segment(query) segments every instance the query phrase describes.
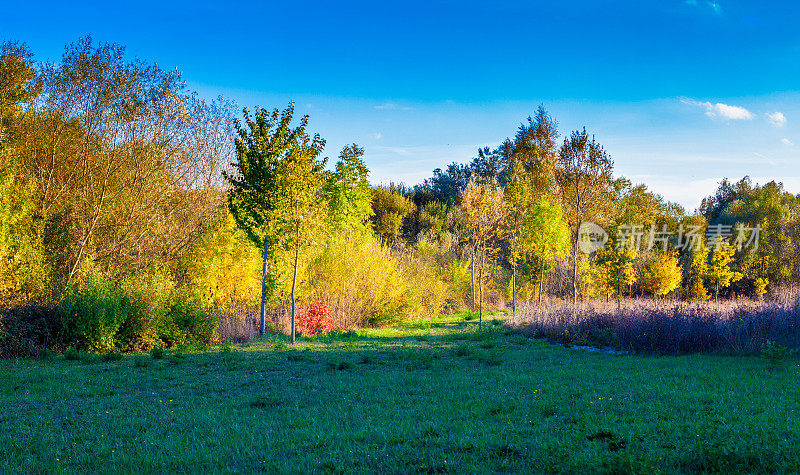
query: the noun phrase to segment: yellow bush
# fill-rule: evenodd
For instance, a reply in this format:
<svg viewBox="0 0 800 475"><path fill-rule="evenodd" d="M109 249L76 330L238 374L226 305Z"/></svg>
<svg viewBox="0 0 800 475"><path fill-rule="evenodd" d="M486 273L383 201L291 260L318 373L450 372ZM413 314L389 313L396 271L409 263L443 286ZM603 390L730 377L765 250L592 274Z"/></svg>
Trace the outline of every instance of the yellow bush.
<svg viewBox="0 0 800 475"><path fill-rule="evenodd" d="M262 252L253 245L237 227L230 213L225 212L215 226L206 232L194 249L185 269L189 289L198 296L204 305L224 308L243 303L254 303L260 301L261 285Z"/></svg>
<svg viewBox="0 0 800 475"><path fill-rule="evenodd" d="M363 325L379 325L411 316L419 316L438 313L449 290L435 270L409 253L397 254L370 234L353 232L345 232L332 237L316 250L315 256L308 260L303 272L301 297L305 300L321 300L329 305L337 327L344 328Z"/></svg>

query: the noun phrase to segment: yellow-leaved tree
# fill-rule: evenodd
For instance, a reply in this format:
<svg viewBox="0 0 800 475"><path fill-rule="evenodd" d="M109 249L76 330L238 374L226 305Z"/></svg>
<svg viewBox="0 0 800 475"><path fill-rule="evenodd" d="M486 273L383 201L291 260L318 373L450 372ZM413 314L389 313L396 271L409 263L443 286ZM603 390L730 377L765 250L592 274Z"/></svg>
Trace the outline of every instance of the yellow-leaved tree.
<svg viewBox="0 0 800 475"><path fill-rule="evenodd" d="M642 285L645 291L656 296L663 296L671 292L679 287L682 281L682 272L678 262L678 257L673 253L665 253L659 252L654 255L647 265L643 273L643 278Z"/></svg>
<svg viewBox="0 0 800 475"><path fill-rule="evenodd" d="M479 326L482 326L483 296L484 272L487 259L494 255L498 249L497 239L504 213L503 193L492 184L480 184L475 181L470 181L462 194L461 206L467 218L469 239L474 261L478 268L479 312Z"/></svg>
<svg viewBox="0 0 800 475"><path fill-rule="evenodd" d="M743 276L739 272L732 270L731 266L736 248L725 242L720 242L716 244L704 277L714 286L715 292L715 301L718 302L719 292L721 288L727 288L731 283L739 280Z"/></svg>

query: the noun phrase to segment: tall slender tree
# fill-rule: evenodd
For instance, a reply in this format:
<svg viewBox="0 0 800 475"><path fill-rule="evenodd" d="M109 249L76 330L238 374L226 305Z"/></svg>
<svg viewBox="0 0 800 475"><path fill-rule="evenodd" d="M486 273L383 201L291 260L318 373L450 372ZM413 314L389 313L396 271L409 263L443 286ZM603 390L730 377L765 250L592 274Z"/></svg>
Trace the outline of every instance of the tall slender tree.
<svg viewBox="0 0 800 475"><path fill-rule="evenodd" d="M294 113L294 104L290 104L284 111L256 108L253 115L244 109L244 124L236 121L236 159L232 164L232 170L223 174L230 187L228 197L228 206L238 226L246 232L250 240L263 251L261 312L260 317L260 334L265 333L266 303L274 287L275 279L269 273L270 243L280 236L285 243L286 237L295 239L295 276L301 236L309 214L308 209L316 192L316 176L321 170L323 164L317 159L325 142L316 134L312 139L306 132L308 116L302 117L298 126L292 127L291 123ZM293 282L292 303L292 337L294 337L295 303Z"/></svg>
<svg viewBox="0 0 800 475"><path fill-rule="evenodd" d="M495 239L498 235L504 212L503 199L502 193L491 183L479 184L475 181L471 181L467 186L462 195L461 206L467 216L474 261L478 267L479 319L479 326L482 326L483 302L483 285L486 262L496 251Z"/></svg>
<svg viewBox="0 0 800 475"><path fill-rule="evenodd" d="M525 253L525 245L523 224L529 213L529 209L532 201L531 188L520 164L516 164L503 191L505 211L503 223L504 233L508 241L508 261L511 266L512 274L512 317L516 316L517 272L520 261Z"/></svg>
<svg viewBox="0 0 800 475"><path fill-rule="evenodd" d="M592 220L603 222L607 217L613 196L612 179L613 161L600 144L584 130L572 133L564 142L559 152L557 179L562 201L572 232L572 273L573 303L577 303L578 287L577 289L578 244L580 229L583 223Z"/></svg>
<svg viewBox="0 0 800 475"><path fill-rule="evenodd" d="M285 183L285 195L286 213L281 221L281 236L291 236L290 240L284 242L292 253L293 263L293 273L291 291L291 342L295 343L296 333L296 292L300 251L313 240L314 230L323 223L323 206L320 199L322 193L324 168L326 159L320 157L325 142L318 134L311 138L305 134L301 139L294 143L284 161L281 162L281 176Z"/></svg>

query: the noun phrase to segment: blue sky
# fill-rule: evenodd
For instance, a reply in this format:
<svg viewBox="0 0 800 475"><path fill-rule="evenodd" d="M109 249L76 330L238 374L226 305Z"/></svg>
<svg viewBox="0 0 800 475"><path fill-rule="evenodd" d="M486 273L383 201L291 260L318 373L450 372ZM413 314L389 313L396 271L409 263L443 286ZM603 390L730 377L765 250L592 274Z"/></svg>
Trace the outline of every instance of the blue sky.
<svg viewBox="0 0 800 475"><path fill-rule="evenodd" d="M709 1L697 0L617 1L578 0L570 2L480 2L460 1L394 2L203 2L16 2L2 7L0 38L26 41L41 60L58 60L65 44L91 32L97 40L123 43L131 54L182 71L190 86L206 97L227 96L242 106L284 107L290 100L311 117L310 127L328 139L327 155L335 157L343 145L354 141L365 147L374 182L402 181L413 185L452 161L469 161L479 146L494 145L515 132L517 126L542 103L559 122L562 136L583 125L603 143L616 162L616 171L693 210L721 177L752 176L758 181L778 179L793 193L800 193L800 37L797 26L800 2Z"/></svg>

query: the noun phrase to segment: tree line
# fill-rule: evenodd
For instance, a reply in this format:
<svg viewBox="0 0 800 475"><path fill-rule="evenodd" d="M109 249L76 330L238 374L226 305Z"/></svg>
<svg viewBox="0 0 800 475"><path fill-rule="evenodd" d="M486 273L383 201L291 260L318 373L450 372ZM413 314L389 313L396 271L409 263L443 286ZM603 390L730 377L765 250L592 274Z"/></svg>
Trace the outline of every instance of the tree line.
<svg viewBox="0 0 800 475"><path fill-rule="evenodd" d="M467 250L466 254L477 266L477 280L480 294L486 264L503 269L512 289L509 293L514 310L518 281L528 286L538 303L550 277L550 295L572 299L670 295L687 300L706 300L720 295L762 297L769 287L789 286L800 280L800 196L787 192L780 183L754 184L746 177L735 183L723 179L715 194L706 198L692 214L641 185L613 175L613 162L608 153L586 129L573 131L559 143L558 123L541 107L519 127L513 138L505 139L498 148L482 148L469 163L452 163L415 187L389 186L377 191L375 202L376 230L388 238L412 242L431 238L446 241L446 235L457 236ZM604 227L608 237L606 244L594 252L583 253L579 242L581 225L590 222ZM648 233L660 235L657 246L647 245ZM697 239L687 246L684 230L693 232ZM750 243L736 242L744 229Z"/></svg>
<svg viewBox="0 0 800 475"><path fill-rule="evenodd" d="M519 299L534 305L550 298L582 299L646 295L702 300L737 295L762 296L771 287L794 283L800 278L800 199L775 182L754 186L747 177L735 183L727 180L692 213L623 177L615 176L611 156L585 128L561 137L556 120L542 106L497 147L482 147L470 161L437 169L420 185L371 186L362 148L355 144L342 148L334 165L324 155L325 139L309 131L309 117L296 118L294 107L237 111L232 103L221 99L206 101L187 89L180 74L125 55L123 47L86 38L67 45L60 63L37 62L24 43L4 42L0 60L0 308L36 303L57 306L69 291L100 274L115 286L137 275L161 276L166 286L188 292L198 305L219 313L260 302L259 332L284 315L293 334L300 307L314 300L327 301L341 326L381 323L404 316L467 306L482 312L484 302L506 294L515 313ZM682 246L680 235L666 235L661 246L648 246L630 226L644 230L691 229L702 237L694 246ZM593 252L584 254L581 230L589 222L605 229L608 241ZM732 237L740 226L760 229L757 246L744 247ZM708 240L708 232L727 229L724 239Z"/></svg>

